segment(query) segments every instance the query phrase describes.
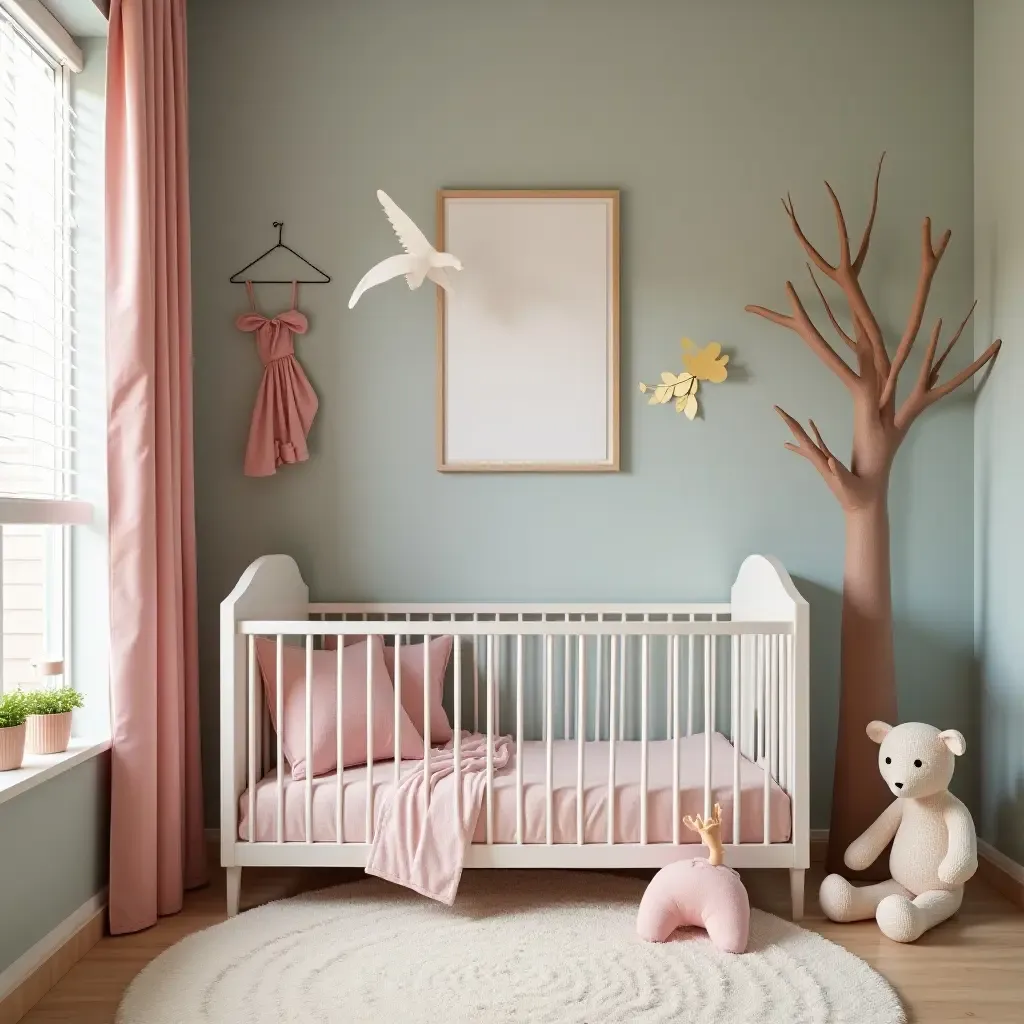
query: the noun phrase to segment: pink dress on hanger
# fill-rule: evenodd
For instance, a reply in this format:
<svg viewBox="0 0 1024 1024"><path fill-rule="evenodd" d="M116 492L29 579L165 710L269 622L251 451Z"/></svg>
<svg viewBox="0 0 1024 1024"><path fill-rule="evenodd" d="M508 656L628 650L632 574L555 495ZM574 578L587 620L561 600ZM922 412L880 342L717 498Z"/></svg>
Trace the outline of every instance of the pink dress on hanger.
<svg viewBox="0 0 1024 1024"><path fill-rule="evenodd" d="M291 308L271 319L258 312L251 281L245 282L253 311L239 315L235 325L242 331L255 333L256 345L264 370L254 406L243 470L247 476L268 476L274 474L278 466L306 461L309 457L306 440L318 406L318 398L295 356L293 335L304 334L309 326L306 317L296 309L297 282L293 282Z"/></svg>

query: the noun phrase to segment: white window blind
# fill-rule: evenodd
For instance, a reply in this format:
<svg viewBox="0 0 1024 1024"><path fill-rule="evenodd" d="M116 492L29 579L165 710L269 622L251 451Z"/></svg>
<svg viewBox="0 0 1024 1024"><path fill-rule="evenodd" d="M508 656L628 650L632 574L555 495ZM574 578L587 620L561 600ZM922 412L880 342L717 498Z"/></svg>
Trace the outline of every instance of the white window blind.
<svg viewBox="0 0 1024 1024"><path fill-rule="evenodd" d="M0 0L0 580L2 587L0 650L3 672L0 690L35 683L34 661L63 657L68 637L67 571L71 524L89 521L89 506L75 499L75 366L72 232L74 115L69 101L70 72L6 13Z"/></svg>
<svg viewBox="0 0 1024 1024"><path fill-rule="evenodd" d="M74 499L74 361L73 324L74 287L71 269L71 203L74 187L72 160L73 115L68 100L68 76L0 9L0 497L57 500Z"/></svg>

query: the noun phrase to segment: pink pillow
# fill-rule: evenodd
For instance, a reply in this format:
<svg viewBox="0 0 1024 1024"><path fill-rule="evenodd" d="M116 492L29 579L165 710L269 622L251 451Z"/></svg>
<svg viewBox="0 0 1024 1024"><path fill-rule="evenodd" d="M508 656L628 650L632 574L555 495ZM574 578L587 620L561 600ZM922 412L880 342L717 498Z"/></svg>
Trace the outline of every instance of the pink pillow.
<svg viewBox="0 0 1024 1024"><path fill-rule="evenodd" d="M339 637L343 640L342 646L346 647L356 643L363 642L367 639L367 635L347 634L343 636L337 634L333 635L324 635L322 648L326 650L333 650L337 648Z"/></svg>
<svg viewBox="0 0 1024 1024"><path fill-rule="evenodd" d="M313 650L312 655L312 773L315 777L337 770L337 652ZM344 766L367 764L367 645L365 641L342 648L343 696L342 716ZM306 778L305 721L305 648L287 645L283 649L283 670L284 676L282 749L291 767L294 781ZM373 692L373 759L394 757L394 691L384 658L380 637L372 637L370 670ZM257 638L255 642L256 653L265 685L265 694L271 719L276 730L276 640ZM400 727L400 751L403 758L422 757L423 740L403 709Z"/></svg>
<svg viewBox="0 0 1024 1024"><path fill-rule="evenodd" d="M637 919L637 931L641 938L653 942L666 942L678 927L693 926L704 928L715 945L726 952L743 953L748 943L750 910L748 895L738 873L724 865L713 866L704 858L674 862L662 868L650 882L641 901Z"/></svg>
<svg viewBox="0 0 1024 1024"><path fill-rule="evenodd" d="M449 635L431 639L429 652L430 688L430 743L435 744L445 744L453 738L453 731L442 703L443 689L447 667L453 647L453 637ZM424 644L403 645L401 649L401 699L402 707L421 736L424 731L423 705L424 701ZM384 658L391 680L395 681L395 650L387 645L384 649Z"/></svg>

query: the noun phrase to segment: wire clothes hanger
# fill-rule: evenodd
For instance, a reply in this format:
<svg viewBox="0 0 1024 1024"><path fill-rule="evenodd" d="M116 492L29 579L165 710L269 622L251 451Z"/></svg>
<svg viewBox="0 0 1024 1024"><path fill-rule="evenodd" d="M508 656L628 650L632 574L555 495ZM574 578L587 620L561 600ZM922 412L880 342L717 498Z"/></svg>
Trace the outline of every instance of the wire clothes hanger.
<svg viewBox="0 0 1024 1024"><path fill-rule="evenodd" d="M330 276L310 262L289 246L282 241L282 237L284 222L274 221L272 225L278 229L278 242L238 271L229 278L231 283L244 283L247 279L241 275L279 248L284 249L296 257L312 270L321 275L319 279L290 278L285 280L249 278L253 283L267 283L290 284L294 281L309 284L325 284L331 281Z"/></svg>

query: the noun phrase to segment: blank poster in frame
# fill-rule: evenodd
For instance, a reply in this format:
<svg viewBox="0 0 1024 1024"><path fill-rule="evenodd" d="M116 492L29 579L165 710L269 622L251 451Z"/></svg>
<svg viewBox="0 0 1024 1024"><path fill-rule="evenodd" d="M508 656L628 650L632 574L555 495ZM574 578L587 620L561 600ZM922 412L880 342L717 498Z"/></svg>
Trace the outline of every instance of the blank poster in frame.
<svg viewBox="0 0 1024 1024"><path fill-rule="evenodd" d="M438 396L437 429L438 469L449 472L520 472L617 471L619 467L619 192L615 190L441 190L438 194L438 250L451 252L462 261L463 271L452 274L452 291L438 290Z"/></svg>

